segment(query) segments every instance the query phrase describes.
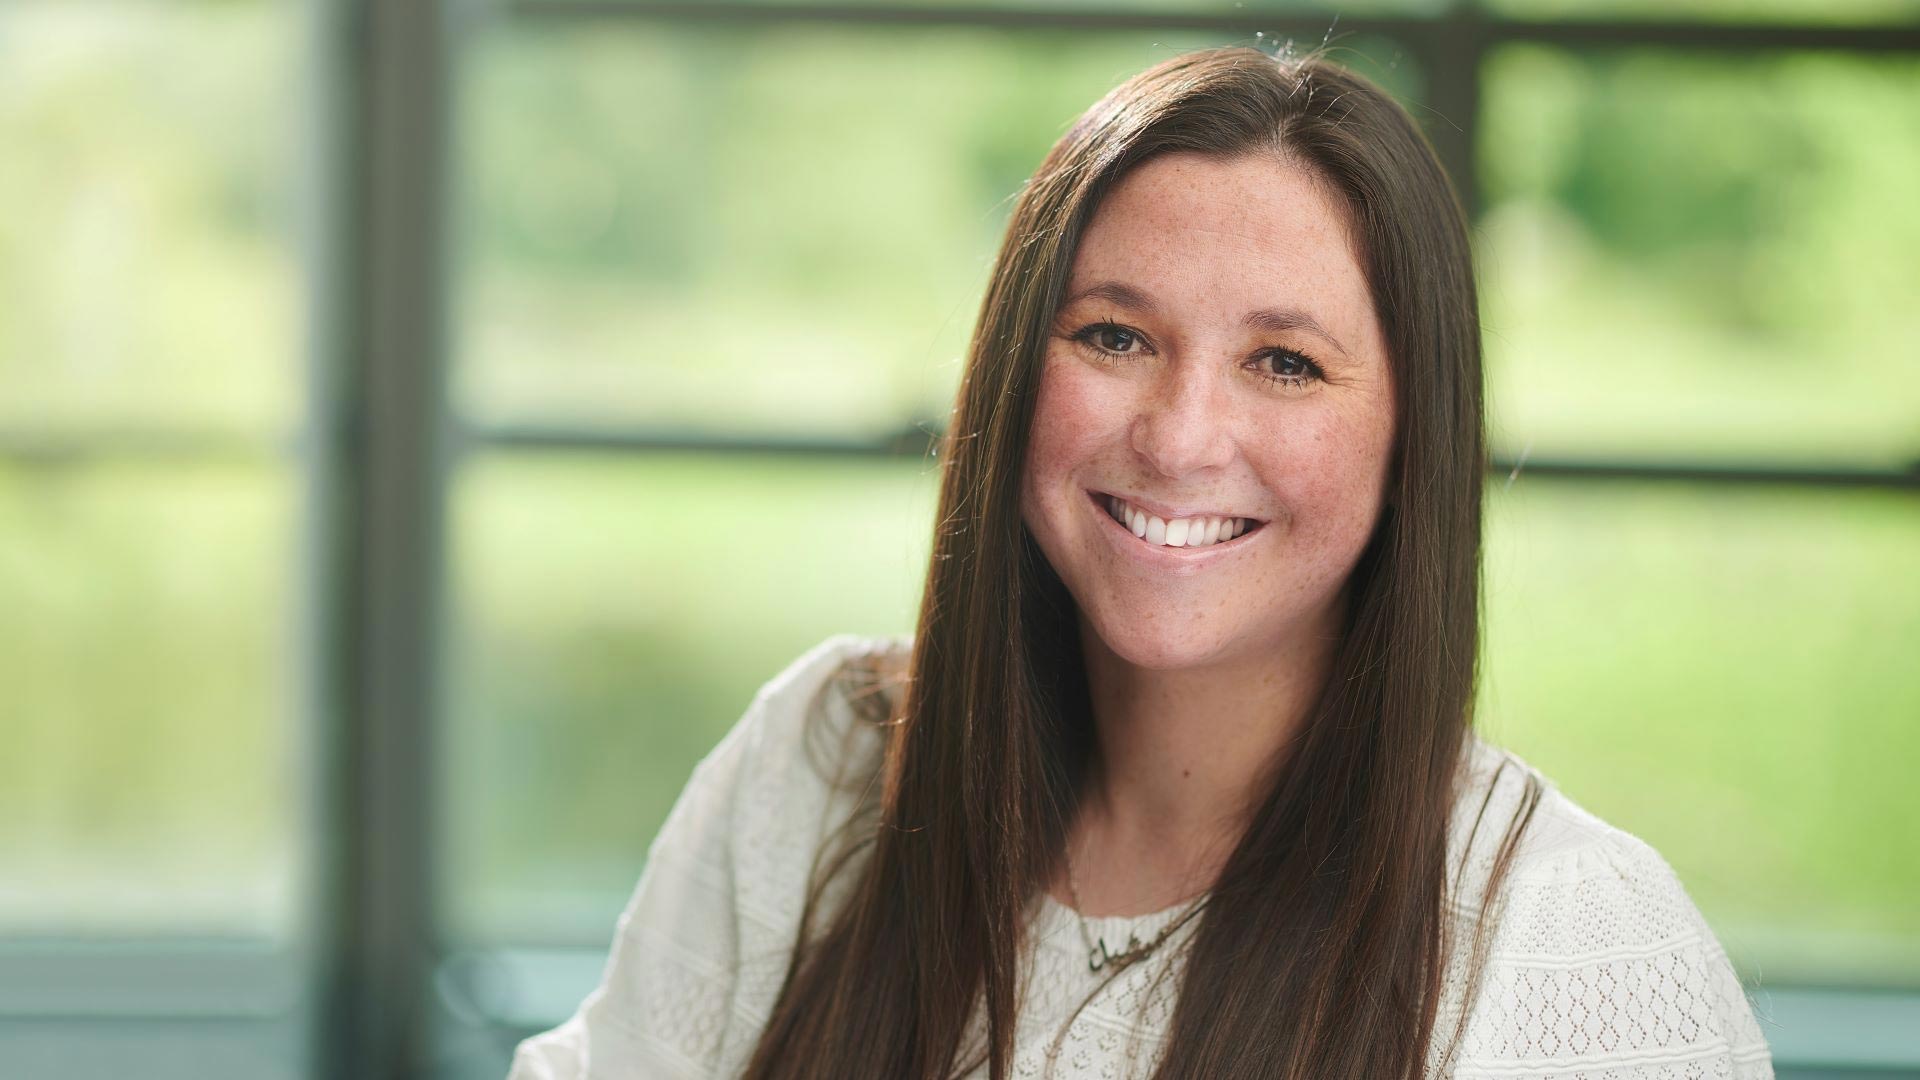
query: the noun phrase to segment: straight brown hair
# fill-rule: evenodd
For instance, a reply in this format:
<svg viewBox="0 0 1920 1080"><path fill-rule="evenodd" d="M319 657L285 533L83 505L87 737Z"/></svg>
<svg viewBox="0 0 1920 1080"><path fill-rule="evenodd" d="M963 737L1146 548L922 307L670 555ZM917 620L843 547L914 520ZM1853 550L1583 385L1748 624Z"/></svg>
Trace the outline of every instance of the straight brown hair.
<svg viewBox="0 0 1920 1080"><path fill-rule="evenodd" d="M1426 1067L1449 950L1461 946L1448 901L1447 826L1474 700L1479 642L1483 394L1477 299L1464 213L1430 146L1406 112L1375 84L1323 58L1227 47L1181 55L1128 80L1089 109L1053 148L1017 199L980 314L943 455L937 529L903 695L888 711L873 811L815 878L786 980L745 1074L751 1080L942 1080L986 1064L993 1080L1010 1074L1027 917L1054 873L1095 743L1073 602L1022 525L1020 483L1045 347L1081 235L1106 192L1129 170L1157 154L1264 155L1309 167L1341 195L1392 362L1399 421L1385 507L1351 578L1343 640L1300 736L1268 769L1266 794L1225 866L1185 947L1177 1005L1156 1074L1159 1078L1417 1078ZM1521 812L1508 823L1486 894L1495 892L1539 791L1529 777ZM1481 967L1489 905L1472 926L1473 970ZM845 901L823 914L825 884L846 873Z"/></svg>

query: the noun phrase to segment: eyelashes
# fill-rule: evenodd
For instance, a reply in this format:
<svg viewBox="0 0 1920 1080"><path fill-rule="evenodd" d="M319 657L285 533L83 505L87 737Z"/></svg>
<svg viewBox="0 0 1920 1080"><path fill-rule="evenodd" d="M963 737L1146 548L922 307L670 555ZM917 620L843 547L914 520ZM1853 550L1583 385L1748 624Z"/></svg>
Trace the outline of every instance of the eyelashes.
<svg viewBox="0 0 1920 1080"><path fill-rule="evenodd" d="M1131 357L1151 354L1144 335L1119 323L1104 320L1088 324L1068 335L1068 339L1098 359L1111 363ZM1324 378L1324 372L1313 358L1297 349L1275 347L1261 350L1248 360L1256 375L1269 383L1296 390ZM1274 368L1290 369L1283 372Z"/></svg>

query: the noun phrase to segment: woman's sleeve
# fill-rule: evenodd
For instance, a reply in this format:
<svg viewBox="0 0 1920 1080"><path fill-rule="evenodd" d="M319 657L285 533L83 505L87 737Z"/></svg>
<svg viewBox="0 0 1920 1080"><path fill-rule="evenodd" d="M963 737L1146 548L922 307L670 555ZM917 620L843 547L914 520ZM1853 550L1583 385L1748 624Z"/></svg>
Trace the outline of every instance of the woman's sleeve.
<svg viewBox="0 0 1920 1080"><path fill-rule="evenodd" d="M1548 1077L1617 1080L1694 1077L1770 1080L1773 1072L1768 1048L1739 979L1722 946L1666 861L1649 844L1611 827L1605 834L1523 871L1517 866L1456 1077Z"/></svg>
<svg viewBox="0 0 1920 1080"><path fill-rule="evenodd" d="M612 949L599 984L565 1023L518 1045L507 1080L586 1080L590 1077L704 1078L716 1074L734 1008L741 967L740 904L743 847L757 847L756 838L741 842L743 804L766 796L765 788L783 781L782 743L798 720L790 715L835 666L845 637L823 642L763 688L736 726L697 767L649 849L645 867L617 925Z"/></svg>

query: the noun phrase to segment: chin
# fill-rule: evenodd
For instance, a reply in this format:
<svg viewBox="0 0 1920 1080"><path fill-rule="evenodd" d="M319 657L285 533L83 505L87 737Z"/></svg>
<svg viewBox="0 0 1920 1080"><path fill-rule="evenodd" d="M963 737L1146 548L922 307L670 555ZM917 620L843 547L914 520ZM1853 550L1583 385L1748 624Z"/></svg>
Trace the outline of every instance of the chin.
<svg viewBox="0 0 1920 1080"><path fill-rule="evenodd" d="M1144 625L1121 620L1118 627L1096 617L1089 620L1089 627L1106 649L1126 663L1143 669L1169 671L1204 667L1223 658L1224 644L1216 635L1201 635L1184 628Z"/></svg>

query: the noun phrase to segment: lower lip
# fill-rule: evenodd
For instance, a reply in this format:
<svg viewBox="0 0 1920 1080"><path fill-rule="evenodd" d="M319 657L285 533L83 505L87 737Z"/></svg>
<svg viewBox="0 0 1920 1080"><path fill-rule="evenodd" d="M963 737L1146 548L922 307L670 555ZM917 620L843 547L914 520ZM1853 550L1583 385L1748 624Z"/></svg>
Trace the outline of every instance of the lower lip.
<svg viewBox="0 0 1920 1080"><path fill-rule="evenodd" d="M1258 523L1233 539L1199 547L1173 547L1147 543L1109 513L1106 505L1107 495L1088 491L1090 502L1097 517L1108 526L1117 543L1135 556L1163 566L1196 566L1214 558L1224 557L1243 548L1245 542L1258 535L1264 528L1264 523Z"/></svg>

